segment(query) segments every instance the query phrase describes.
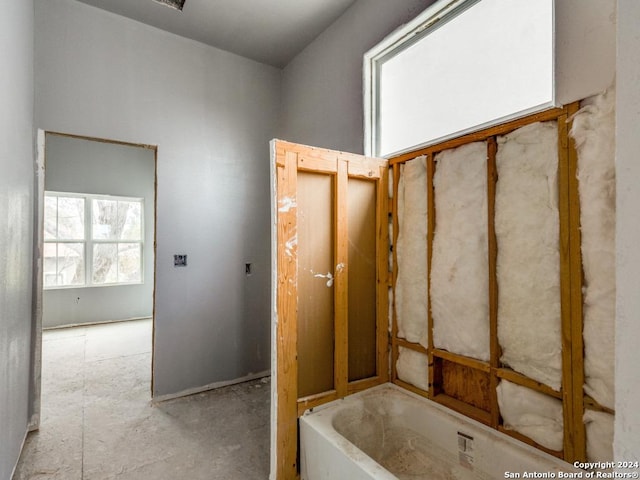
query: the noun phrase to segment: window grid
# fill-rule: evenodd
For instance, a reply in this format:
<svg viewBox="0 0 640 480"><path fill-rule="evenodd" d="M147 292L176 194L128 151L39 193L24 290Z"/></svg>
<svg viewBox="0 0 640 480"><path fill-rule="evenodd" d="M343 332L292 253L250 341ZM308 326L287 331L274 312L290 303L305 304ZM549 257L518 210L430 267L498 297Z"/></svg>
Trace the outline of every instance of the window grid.
<svg viewBox="0 0 640 480"><path fill-rule="evenodd" d="M44 271L44 289L55 289L97 287L139 284L143 283L144 259L144 202L142 198L46 191L45 202L55 198L55 222L50 221L45 210ZM82 199L84 206L82 218L83 236L79 238L59 238L60 212L60 198L69 199ZM65 282L59 273L60 258L58 254L60 245L71 245L78 244L82 246L81 262L83 266L83 279L73 282ZM94 214L98 202L116 203L116 222L121 221L120 228L103 238L95 238ZM126 215L118 215L117 208L127 203L137 211L137 223L132 230L130 224L127 238L118 238L127 221ZM115 246L115 254L112 254L110 263L103 260L102 272L105 276L96 278L95 260L97 251L104 250L104 246ZM50 226L55 223L55 236L47 235L47 226ZM56 253L49 256L53 247ZM51 274L56 276L51 284ZM56 268L50 267L53 262Z"/></svg>

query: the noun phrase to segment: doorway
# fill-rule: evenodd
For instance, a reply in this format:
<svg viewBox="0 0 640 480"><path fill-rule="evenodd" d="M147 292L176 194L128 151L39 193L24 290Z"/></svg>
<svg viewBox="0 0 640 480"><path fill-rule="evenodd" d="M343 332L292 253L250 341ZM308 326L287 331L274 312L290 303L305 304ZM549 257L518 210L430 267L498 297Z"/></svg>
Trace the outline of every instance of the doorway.
<svg viewBox="0 0 640 480"><path fill-rule="evenodd" d="M91 325L151 318L151 354L153 359L153 329L155 314L155 259L156 177L157 147L153 146L52 132L38 131L34 250L33 329L30 429L37 430L40 420L42 353L42 333L44 329ZM152 359L148 365L153 389Z"/></svg>

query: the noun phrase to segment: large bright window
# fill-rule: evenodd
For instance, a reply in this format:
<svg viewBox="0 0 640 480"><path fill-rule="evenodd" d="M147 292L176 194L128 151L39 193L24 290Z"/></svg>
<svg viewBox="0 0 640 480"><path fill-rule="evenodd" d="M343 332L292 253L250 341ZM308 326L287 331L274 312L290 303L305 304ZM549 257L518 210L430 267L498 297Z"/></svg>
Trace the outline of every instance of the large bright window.
<svg viewBox="0 0 640 480"><path fill-rule="evenodd" d="M135 198L82 194L46 192L45 196L44 247L44 288L99 286L138 283L142 283L143 219L143 199Z"/></svg>
<svg viewBox="0 0 640 480"><path fill-rule="evenodd" d="M387 157L458 136L552 107L555 103L554 0L440 0L411 22L394 33L365 55L365 116L367 135L365 151L370 154Z"/></svg>

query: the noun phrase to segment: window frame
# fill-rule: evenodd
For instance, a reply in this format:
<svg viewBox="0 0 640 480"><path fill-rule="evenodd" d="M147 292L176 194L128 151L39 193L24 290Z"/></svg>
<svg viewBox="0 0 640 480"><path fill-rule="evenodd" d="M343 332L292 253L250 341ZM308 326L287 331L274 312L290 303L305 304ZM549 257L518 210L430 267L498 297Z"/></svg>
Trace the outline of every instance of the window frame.
<svg viewBox="0 0 640 480"><path fill-rule="evenodd" d="M424 141L411 145L405 145L394 151L381 152L381 77L382 65L388 60L400 54L425 38L431 33L482 1L483 0L438 0L411 21L393 32L365 54L363 59L364 117L364 155L390 159L423 148L434 145L503 123L561 106L556 99L556 77L557 63L555 32L555 0L551 0L553 24L551 75L551 97L549 101L495 118L489 118L484 123L470 126Z"/></svg>
<svg viewBox="0 0 640 480"><path fill-rule="evenodd" d="M85 204L84 211L84 239L80 240L52 240L44 239L44 244L78 243L84 244L84 283L71 285L46 285L44 277L47 273L43 268L43 290L51 290L123 286L144 284L144 266L145 225L144 218L145 212L144 197L139 197L102 194L94 194L46 190L44 194L45 198L52 197L82 198ZM93 200L106 200L120 202L134 202L140 204L140 240L93 239ZM93 258L94 246L102 244L114 244L118 245L123 243L130 244L140 244L140 281L101 283L93 283Z"/></svg>

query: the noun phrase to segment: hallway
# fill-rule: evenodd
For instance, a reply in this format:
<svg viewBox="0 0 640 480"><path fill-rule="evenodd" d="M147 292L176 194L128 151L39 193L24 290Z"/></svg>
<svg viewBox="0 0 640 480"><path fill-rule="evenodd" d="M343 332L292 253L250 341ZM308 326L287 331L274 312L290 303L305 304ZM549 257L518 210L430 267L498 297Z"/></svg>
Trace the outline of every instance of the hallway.
<svg viewBox="0 0 640 480"><path fill-rule="evenodd" d="M151 319L120 323L45 331L43 335L42 414L40 430L29 435L14 480L49 479L72 480L143 479L263 479L269 476L269 383L267 378L151 405L150 401Z"/></svg>

